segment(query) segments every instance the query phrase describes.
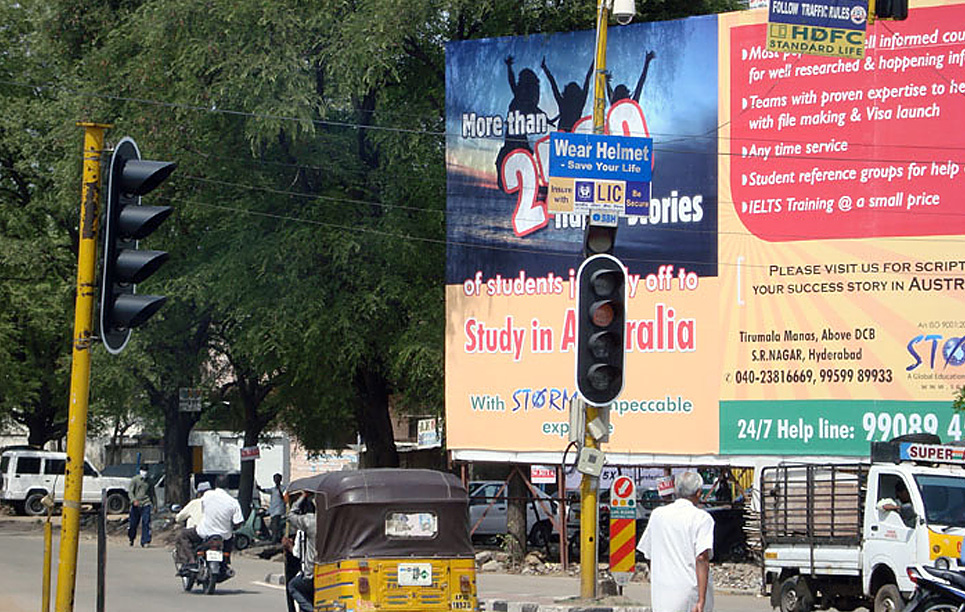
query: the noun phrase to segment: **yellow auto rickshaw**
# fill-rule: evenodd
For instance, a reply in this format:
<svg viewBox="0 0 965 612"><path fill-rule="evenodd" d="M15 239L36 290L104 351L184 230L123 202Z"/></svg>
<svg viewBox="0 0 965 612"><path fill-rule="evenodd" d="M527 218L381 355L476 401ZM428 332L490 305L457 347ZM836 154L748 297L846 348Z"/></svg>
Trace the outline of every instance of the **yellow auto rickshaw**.
<svg viewBox="0 0 965 612"><path fill-rule="evenodd" d="M368 610L431 611L478 610L474 554L469 531L467 493L460 480L451 474L428 470L392 469L372 469L329 473L291 482L289 493L301 491L313 493L316 518L314 581L314 608L316 612L343 612Z"/></svg>

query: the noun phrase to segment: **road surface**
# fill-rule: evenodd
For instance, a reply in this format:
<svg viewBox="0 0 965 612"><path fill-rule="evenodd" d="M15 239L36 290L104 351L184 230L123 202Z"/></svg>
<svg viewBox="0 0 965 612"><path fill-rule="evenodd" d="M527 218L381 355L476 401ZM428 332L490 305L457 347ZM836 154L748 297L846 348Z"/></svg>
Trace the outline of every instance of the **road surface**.
<svg viewBox="0 0 965 612"><path fill-rule="evenodd" d="M283 572L281 561L268 561L248 556L239 556L234 563L237 576L219 585L214 596L204 596L196 589L191 593L184 593L174 572L170 549L159 542L150 548L128 547L125 539L115 537L109 541L107 559L106 612L170 612L174 610L187 610L201 612L286 612L284 593L280 586L267 584L265 577ZM16 521L3 517L0 521L0 609L4 612L35 612L40 609L43 553L43 539L36 522ZM485 573L479 575L479 597L553 604L557 599L578 594L580 582L574 577L530 576ZM96 542L85 532L79 545L74 612L94 612L96 599ZM718 593L716 597L716 612L763 612L771 610L767 600L759 597ZM634 583L627 587L626 596L649 604L649 585ZM52 601L56 599L56 588L59 535L55 529L54 544Z"/></svg>

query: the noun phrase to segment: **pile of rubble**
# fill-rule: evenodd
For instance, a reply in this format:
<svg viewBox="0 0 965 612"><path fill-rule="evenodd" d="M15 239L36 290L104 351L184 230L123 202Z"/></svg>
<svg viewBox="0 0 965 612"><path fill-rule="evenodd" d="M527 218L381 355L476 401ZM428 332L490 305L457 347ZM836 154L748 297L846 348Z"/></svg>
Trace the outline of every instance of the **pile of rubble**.
<svg viewBox="0 0 965 612"><path fill-rule="evenodd" d="M564 571L561 564L548 561L542 551L534 551L527 554L519 565L515 566L506 552L484 550L476 553L476 568L482 572L517 573L524 575L566 575L575 576L579 575L579 564L571 564L568 570ZM760 592L761 582L761 572L758 566L748 563L719 563L712 566L714 586L716 590L752 593ZM649 564L638 562L633 580L637 582L649 582ZM607 564L602 561L599 565L601 571L607 570Z"/></svg>

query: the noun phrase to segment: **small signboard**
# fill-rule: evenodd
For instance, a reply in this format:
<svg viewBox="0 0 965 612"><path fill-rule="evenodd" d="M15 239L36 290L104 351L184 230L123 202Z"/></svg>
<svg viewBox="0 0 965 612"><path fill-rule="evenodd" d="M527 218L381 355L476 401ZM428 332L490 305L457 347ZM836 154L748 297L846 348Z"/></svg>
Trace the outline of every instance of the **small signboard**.
<svg viewBox="0 0 965 612"><path fill-rule="evenodd" d="M530 470L531 473L530 478L532 484L555 484L557 479L556 469L554 466L536 465L531 465Z"/></svg>
<svg viewBox="0 0 965 612"><path fill-rule="evenodd" d="M636 489L633 479L627 476L620 476L614 480L610 490L611 497L610 504L610 523L609 527L610 537L610 571L617 583L622 586L628 584L635 569L636 517L637 508Z"/></svg>
<svg viewBox="0 0 965 612"><path fill-rule="evenodd" d="M552 132L550 139L549 188L547 202L548 212L588 214L591 210L620 216L649 214L653 158L652 154L653 140L648 138L560 132Z"/></svg>
<svg viewBox="0 0 965 612"><path fill-rule="evenodd" d="M621 476L616 479L611 487L610 516L611 520L615 518L636 518L636 506L635 485L632 478L625 476Z"/></svg>
<svg viewBox="0 0 965 612"><path fill-rule="evenodd" d="M791 53L857 59L864 58L866 29L868 16L868 0L817 0L803 1L771 0L767 29L767 51L779 53Z"/></svg>
<svg viewBox="0 0 965 612"><path fill-rule="evenodd" d="M240 450L240 457L241 461L252 461L260 458L260 450L258 446L251 446L249 447L242 447Z"/></svg>
<svg viewBox="0 0 965 612"><path fill-rule="evenodd" d="M179 388L179 412L200 412L202 407L202 390L193 388Z"/></svg>
<svg viewBox="0 0 965 612"><path fill-rule="evenodd" d="M661 497L667 497L672 495L674 490L674 479L671 475L657 479L657 486L658 492Z"/></svg>
<svg viewBox="0 0 965 612"><path fill-rule="evenodd" d="M900 459L905 460L952 464L965 465L965 447L939 445L916 443L900 443L899 450Z"/></svg>
<svg viewBox="0 0 965 612"><path fill-rule="evenodd" d="M421 449L433 448L441 446L441 441L437 425L437 419L433 418L427 419L419 419L417 426L417 447Z"/></svg>

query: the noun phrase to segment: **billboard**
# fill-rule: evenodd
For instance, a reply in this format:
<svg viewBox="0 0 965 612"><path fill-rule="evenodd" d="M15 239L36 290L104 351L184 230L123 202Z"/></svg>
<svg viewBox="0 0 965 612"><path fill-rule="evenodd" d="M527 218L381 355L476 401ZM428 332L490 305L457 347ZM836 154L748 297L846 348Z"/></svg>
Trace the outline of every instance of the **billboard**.
<svg viewBox="0 0 965 612"><path fill-rule="evenodd" d="M961 439L961 419L949 409L955 390L965 382L965 259L960 255L965 208L959 200L965 139L955 122L965 109L965 3L918 2L906 22L877 22L868 27L862 60L768 52L766 12L752 11L609 29L607 130L610 135L652 138L651 199L645 216L620 218L615 253L628 268L627 384L612 410L609 452L664 454L776 454L867 455L869 441L915 431L935 431L946 439ZM447 243L446 424L450 450L559 451L566 445L568 400L573 396L575 274L580 262L583 217L547 209L550 133L588 131L592 104L593 32L455 42L447 46Z"/></svg>

